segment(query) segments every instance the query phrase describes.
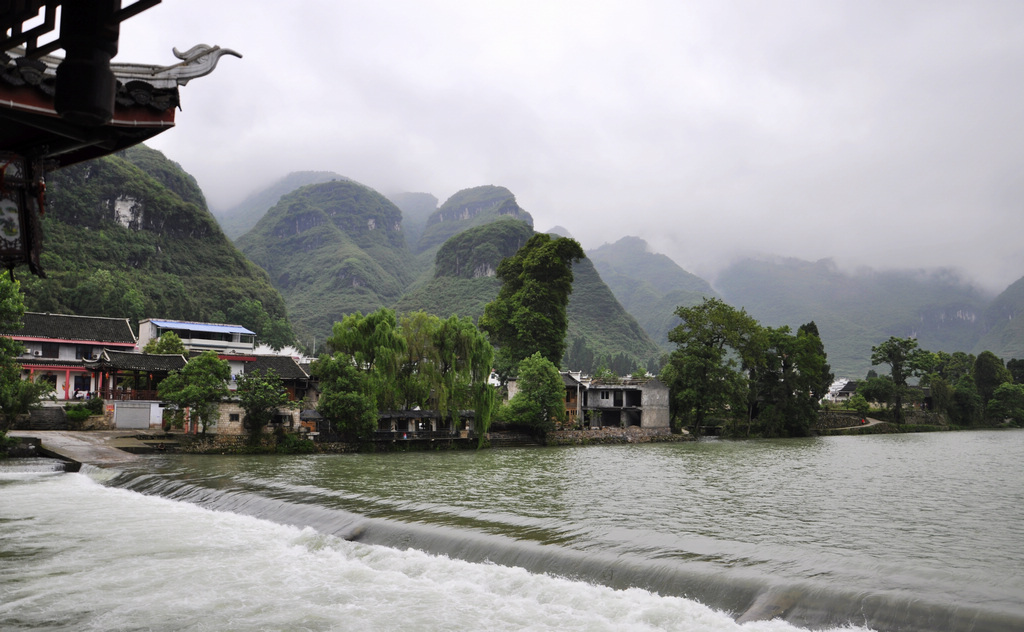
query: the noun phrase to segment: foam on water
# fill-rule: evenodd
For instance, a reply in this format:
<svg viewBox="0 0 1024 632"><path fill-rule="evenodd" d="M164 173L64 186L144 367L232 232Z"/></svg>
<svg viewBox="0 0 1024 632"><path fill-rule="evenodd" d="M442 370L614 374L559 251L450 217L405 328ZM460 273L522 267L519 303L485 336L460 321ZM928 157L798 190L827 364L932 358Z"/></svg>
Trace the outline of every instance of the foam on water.
<svg viewBox="0 0 1024 632"><path fill-rule="evenodd" d="M258 630L277 629L300 630L664 630L776 632L798 630L783 621L736 623L729 615L684 598L662 596L640 589L621 590L529 572L519 568L466 562L420 552L364 544L238 514L207 510L191 504L105 487L84 474L19 474L0 474L0 628L7 630Z"/></svg>

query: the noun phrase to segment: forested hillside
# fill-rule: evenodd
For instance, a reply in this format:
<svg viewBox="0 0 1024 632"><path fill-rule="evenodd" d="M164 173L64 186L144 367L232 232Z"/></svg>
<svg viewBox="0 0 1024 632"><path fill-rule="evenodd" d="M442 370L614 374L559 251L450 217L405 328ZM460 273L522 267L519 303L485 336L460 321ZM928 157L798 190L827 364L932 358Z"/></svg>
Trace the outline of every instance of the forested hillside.
<svg viewBox="0 0 1024 632"><path fill-rule="evenodd" d="M445 317L453 313L478 319L485 305L497 296L501 284L494 274L502 258L512 255L535 233L526 222L503 217L482 226L470 228L451 237L436 253L433 279L406 294L395 306L398 311L422 310ZM567 344L575 346L568 363L570 369L590 371L615 362L622 373L653 366L661 352L634 319L622 307L589 260L585 259L573 265L574 282L567 309L569 322Z"/></svg>
<svg viewBox="0 0 1024 632"><path fill-rule="evenodd" d="M401 211L376 191L354 182L339 180L302 187L283 196L250 231L236 241L242 251L267 272L284 297L297 335L308 344L314 336L322 339L344 315L358 311L368 313L396 301L412 278L412 263L401 229Z"/></svg>
<svg viewBox="0 0 1024 632"><path fill-rule="evenodd" d="M22 279L28 310L132 318L158 317L199 320L217 320L236 304L258 300L271 318L285 317L283 298L271 285L265 272L247 259L231 244L207 209L205 199L194 179L157 151L139 145L121 153L58 170L48 177L42 262L48 278L40 279L25 274Z"/></svg>
<svg viewBox="0 0 1024 632"><path fill-rule="evenodd" d="M985 312L986 331L973 349L974 355L986 350L991 351L1003 359L1024 358L1024 277L1012 284L991 302Z"/></svg>
<svg viewBox="0 0 1024 632"><path fill-rule="evenodd" d="M628 236L610 244L605 244L587 253L600 275L622 305L640 324L653 340L666 350L673 348L667 337L668 332L680 322L674 313L677 308L697 305L706 297L718 296L706 281L686 271L664 254L650 252L647 242L639 238Z"/></svg>

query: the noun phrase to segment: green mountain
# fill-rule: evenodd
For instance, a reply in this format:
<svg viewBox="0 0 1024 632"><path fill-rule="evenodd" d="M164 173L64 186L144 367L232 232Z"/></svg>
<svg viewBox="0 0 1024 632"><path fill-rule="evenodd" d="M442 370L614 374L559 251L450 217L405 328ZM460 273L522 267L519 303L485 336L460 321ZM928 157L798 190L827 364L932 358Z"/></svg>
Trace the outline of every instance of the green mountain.
<svg viewBox="0 0 1024 632"><path fill-rule="evenodd" d="M401 228L401 210L376 191L348 179L304 186L284 195L251 230L237 240L238 246L251 260L264 269L284 297L296 332L303 341L328 334L334 322L355 311L367 313L397 300L412 279L412 262Z"/></svg>
<svg viewBox="0 0 1024 632"><path fill-rule="evenodd" d="M987 349L1006 361L1012 358L1024 358L1024 277L1012 284L992 301L985 312L986 331L971 351L976 355Z"/></svg>
<svg viewBox="0 0 1024 632"><path fill-rule="evenodd" d="M715 285L728 303L745 309L763 324L773 326L789 325L794 328L812 320L817 324L832 366L837 375L855 377L863 376L870 367L870 348L892 336L917 338L921 347L931 351L970 351L985 332L985 308L989 301L983 292L962 282L948 271L913 272L903 271L862 271L851 273L840 271L830 259L813 262L790 259L759 260L747 259L733 264L719 275Z"/></svg>
<svg viewBox="0 0 1024 632"><path fill-rule="evenodd" d="M444 317L454 314L471 317L476 321L483 312L484 306L496 297L502 283L495 276L497 267L501 260L515 253L534 233L532 227L523 221L505 217L486 224L466 229L452 237L437 249L431 276L428 281L413 286L393 305L400 313L421 310Z"/></svg>
<svg viewBox="0 0 1024 632"><path fill-rule="evenodd" d="M230 243L206 207L204 196L193 178L158 151L139 145L120 153L59 170L48 176L42 263L48 278L22 277L27 310L131 318L159 317L209 321L243 300L258 300L273 318L285 316L285 304L263 270L251 263Z"/></svg>
<svg viewBox="0 0 1024 632"><path fill-rule="evenodd" d="M417 243L415 252L422 253L440 245L456 234L468 228L481 225L502 217L509 217L522 220L532 225L532 216L517 205L514 195L507 189L499 186L487 185L461 190L453 195L427 219L425 228Z"/></svg>
<svg viewBox="0 0 1024 632"><path fill-rule="evenodd" d="M499 218L487 224L466 229L447 240L436 253L433 276L428 282L406 294L394 305L398 311L422 310L445 317L453 313L478 319L486 304L497 296L501 283L495 276L498 265L502 259L515 253L535 232L526 222L509 218ZM588 350L591 361L586 366L570 363L572 369L594 370L602 361L608 365L614 357L621 356L627 371L646 366L660 355L660 350L632 316L622 308L589 259L585 259L574 265L574 283L567 310L569 321L567 340L570 344L575 341Z"/></svg>
<svg viewBox="0 0 1024 632"><path fill-rule="evenodd" d="M673 349L667 338L667 333L681 321L674 314L677 307L698 305L705 297L718 296L706 281L686 271L666 255L651 252L647 243L638 237L627 236L612 244L606 244L586 254L621 304L640 324L647 333L665 350Z"/></svg>
<svg viewBox="0 0 1024 632"><path fill-rule="evenodd" d="M267 187L250 195L237 205L227 209L214 211L214 215L229 238L235 240L253 228L256 224L270 208L276 205L282 196L306 185L337 180L350 180L336 173L324 171L301 171L291 173Z"/></svg>

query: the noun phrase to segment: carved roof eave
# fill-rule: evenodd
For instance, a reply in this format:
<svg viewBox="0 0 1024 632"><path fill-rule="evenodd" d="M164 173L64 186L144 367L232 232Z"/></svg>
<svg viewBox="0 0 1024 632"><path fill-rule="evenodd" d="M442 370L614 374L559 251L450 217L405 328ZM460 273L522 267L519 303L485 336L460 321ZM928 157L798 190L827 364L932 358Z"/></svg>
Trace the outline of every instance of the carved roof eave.
<svg viewBox="0 0 1024 632"><path fill-rule="evenodd" d="M119 82L143 81L156 88L165 89L185 85L192 79L210 74L216 67L222 56L229 55L241 58L241 54L231 49L199 44L183 52L176 48L172 48L173 55L181 61L167 66L151 64L123 63L112 62L109 67ZM63 58L50 55L39 58L47 66L46 75L53 75Z"/></svg>
<svg viewBox="0 0 1024 632"><path fill-rule="evenodd" d="M229 55L241 58L241 54L231 49L199 44L183 52L173 47L172 52L181 62L168 66L111 63L111 69L116 77L123 82L134 80L144 81L158 88L168 88L185 85L192 79L210 74L216 67L222 56Z"/></svg>

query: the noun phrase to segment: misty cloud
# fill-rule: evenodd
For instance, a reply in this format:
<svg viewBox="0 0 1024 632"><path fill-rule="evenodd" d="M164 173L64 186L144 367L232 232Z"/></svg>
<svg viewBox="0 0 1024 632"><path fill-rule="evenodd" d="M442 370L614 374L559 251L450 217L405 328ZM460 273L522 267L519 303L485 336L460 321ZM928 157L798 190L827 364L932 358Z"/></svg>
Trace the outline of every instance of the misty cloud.
<svg viewBox="0 0 1024 632"><path fill-rule="evenodd" d="M332 170L384 191L429 191L442 200L463 187L499 184L512 190L543 229L560 223L590 248L627 234L638 235L691 271L709 275L737 254L760 252L813 260L830 257L847 266L959 268L997 290L1024 274L1022 195L1024 75L1024 4L1008 2L570 2L294 2L287 11L264 0L178 0L159 5L124 24L119 61L171 62L170 49L202 42L236 48L245 59L225 59L214 74L183 87L178 126L151 143L196 176L213 206L226 207L292 170Z"/></svg>

